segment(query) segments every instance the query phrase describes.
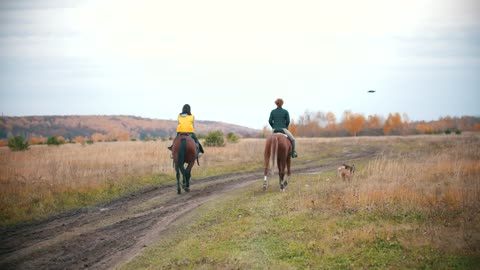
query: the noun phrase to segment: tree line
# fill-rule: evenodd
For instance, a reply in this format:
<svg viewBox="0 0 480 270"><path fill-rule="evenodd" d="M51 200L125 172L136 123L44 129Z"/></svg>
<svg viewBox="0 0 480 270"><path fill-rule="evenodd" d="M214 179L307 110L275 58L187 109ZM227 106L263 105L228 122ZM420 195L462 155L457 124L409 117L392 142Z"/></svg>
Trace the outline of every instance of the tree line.
<svg viewBox="0 0 480 270"><path fill-rule="evenodd" d="M355 113L347 109L338 122L337 117L333 112L325 113L320 111L316 112L307 111L296 120L292 119L290 124L289 129L295 136L302 137L332 137L355 136L371 136L394 135L431 134L448 133L460 133L463 131L480 131L480 117L469 116L455 117L447 116L431 121L416 121L412 122L407 113L389 113L386 118L376 114L366 116L361 113ZM265 126L262 133L264 137L271 132L270 127Z"/></svg>

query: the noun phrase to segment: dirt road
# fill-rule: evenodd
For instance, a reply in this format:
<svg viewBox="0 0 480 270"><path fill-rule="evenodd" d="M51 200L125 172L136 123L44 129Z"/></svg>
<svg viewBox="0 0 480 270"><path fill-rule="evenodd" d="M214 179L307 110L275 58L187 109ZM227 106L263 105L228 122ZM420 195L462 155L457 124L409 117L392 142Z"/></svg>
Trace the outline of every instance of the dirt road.
<svg viewBox="0 0 480 270"><path fill-rule="evenodd" d="M127 261L144 248L165 236L172 227L172 223L209 200L213 200L218 196L225 193L256 182L260 190L264 172L259 170L254 172L236 173L196 180L192 181L191 192L176 195L176 185L163 186L127 196L105 205L73 212L50 219L41 223L0 230L0 269L111 269ZM339 162L374 155L371 150L361 153L345 153L329 163L318 167L318 162L313 160L300 162L294 159L293 166L302 169L294 169L292 173L303 173L333 170L338 166ZM270 179L270 188L274 188L276 177Z"/></svg>

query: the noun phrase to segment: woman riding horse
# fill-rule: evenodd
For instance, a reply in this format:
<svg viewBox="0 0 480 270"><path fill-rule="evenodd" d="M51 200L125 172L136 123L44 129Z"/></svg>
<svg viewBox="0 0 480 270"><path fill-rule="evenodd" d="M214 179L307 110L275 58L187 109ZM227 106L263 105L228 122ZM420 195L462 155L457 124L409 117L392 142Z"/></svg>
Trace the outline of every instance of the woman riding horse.
<svg viewBox="0 0 480 270"><path fill-rule="evenodd" d="M288 139L286 135L279 133L273 133L267 138L265 146L264 155L264 173L263 190L267 190L266 189L268 185L267 177L271 172L273 176L273 171L276 165L278 166L279 180L280 190L285 191L291 173L290 169L291 165L291 156L292 146Z"/></svg>
<svg viewBox="0 0 480 270"><path fill-rule="evenodd" d="M194 122L195 120L194 116L191 112L191 108L189 104L185 104L182 109L182 112L178 115L177 119L178 123L176 131L177 131L177 136L180 134L187 134L194 139L196 145L198 150L199 156L204 153L204 152L203 148L195 134L194 126ZM172 151L172 146L169 146L168 149Z"/></svg>
<svg viewBox="0 0 480 270"><path fill-rule="evenodd" d="M190 185L191 171L195 163L196 159L198 163L197 154L197 148L193 139L187 134L181 133L174 139L172 147L172 153L174 165L176 173L177 187L177 193L181 195L181 190L182 186L186 192L190 192ZM183 178L182 185L180 185L180 172ZM187 165L185 168L185 163Z"/></svg>
<svg viewBox="0 0 480 270"><path fill-rule="evenodd" d="M274 133L282 133L287 135L292 145L292 158L296 158L298 156L295 149L295 139L291 133L288 129L290 123L290 119L289 112L285 109L282 108L284 103L283 99L279 98L275 101L277 108L271 111L269 119L269 123L272 128Z"/></svg>

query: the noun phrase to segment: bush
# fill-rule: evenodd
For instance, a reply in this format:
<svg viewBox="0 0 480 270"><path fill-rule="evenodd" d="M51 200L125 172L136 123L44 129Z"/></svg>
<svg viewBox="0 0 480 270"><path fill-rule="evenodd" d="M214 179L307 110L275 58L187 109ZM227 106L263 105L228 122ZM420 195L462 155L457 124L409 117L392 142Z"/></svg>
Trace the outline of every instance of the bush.
<svg viewBox="0 0 480 270"><path fill-rule="evenodd" d="M47 140L46 144L49 145L59 145L63 143L60 140L59 141L57 137L53 136L51 138L50 136Z"/></svg>
<svg viewBox="0 0 480 270"><path fill-rule="evenodd" d="M227 141L229 141L231 143L237 143L239 141L239 137L234 133L233 132L229 132L227 135Z"/></svg>
<svg viewBox="0 0 480 270"><path fill-rule="evenodd" d="M29 146L28 142L26 142L22 136L14 136L8 140L8 147L13 151L21 151L28 150Z"/></svg>
<svg viewBox="0 0 480 270"><path fill-rule="evenodd" d="M224 146L225 144L223 134L221 131L212 131L214 132L210 132L205 138L205 146Z"/></svg>
<svg viewBox="0 0 480 270"><path fill-rule="evenodd" d="M451 134L451 130L450 129L447 129L445 130L445 134L448 134L446 135Z"/></svg>
<svg viewBox="0 0 480 270"><path fill-rule="evenodd" d="M455 134L459 135L463 132L462 131L457 129L455 132Z"/></svg>

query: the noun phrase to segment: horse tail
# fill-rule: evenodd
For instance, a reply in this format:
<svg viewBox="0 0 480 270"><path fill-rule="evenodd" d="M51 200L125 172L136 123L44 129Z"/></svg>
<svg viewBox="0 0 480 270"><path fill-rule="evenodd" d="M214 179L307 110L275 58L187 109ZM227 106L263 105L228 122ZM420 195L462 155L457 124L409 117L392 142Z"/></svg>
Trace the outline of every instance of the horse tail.
<svg viewBox="0 0 480 270"><path fill-rule="evenodd" d="M278 138L275 136L273 136L272 141L270 153L270 163L269 161L271 172L272 170L272 175L274 175L274 169L276 166L278 151Z"/></svg>
<svg viewBox="0 0 480 270"><path fill-rule="evenodd" d="M180 147L178 154L178 163L177 161L178 166L183 174L185 175L186 171L184 167L184 164L186 152L186 138L182 136L181 138Z"/></svg>

